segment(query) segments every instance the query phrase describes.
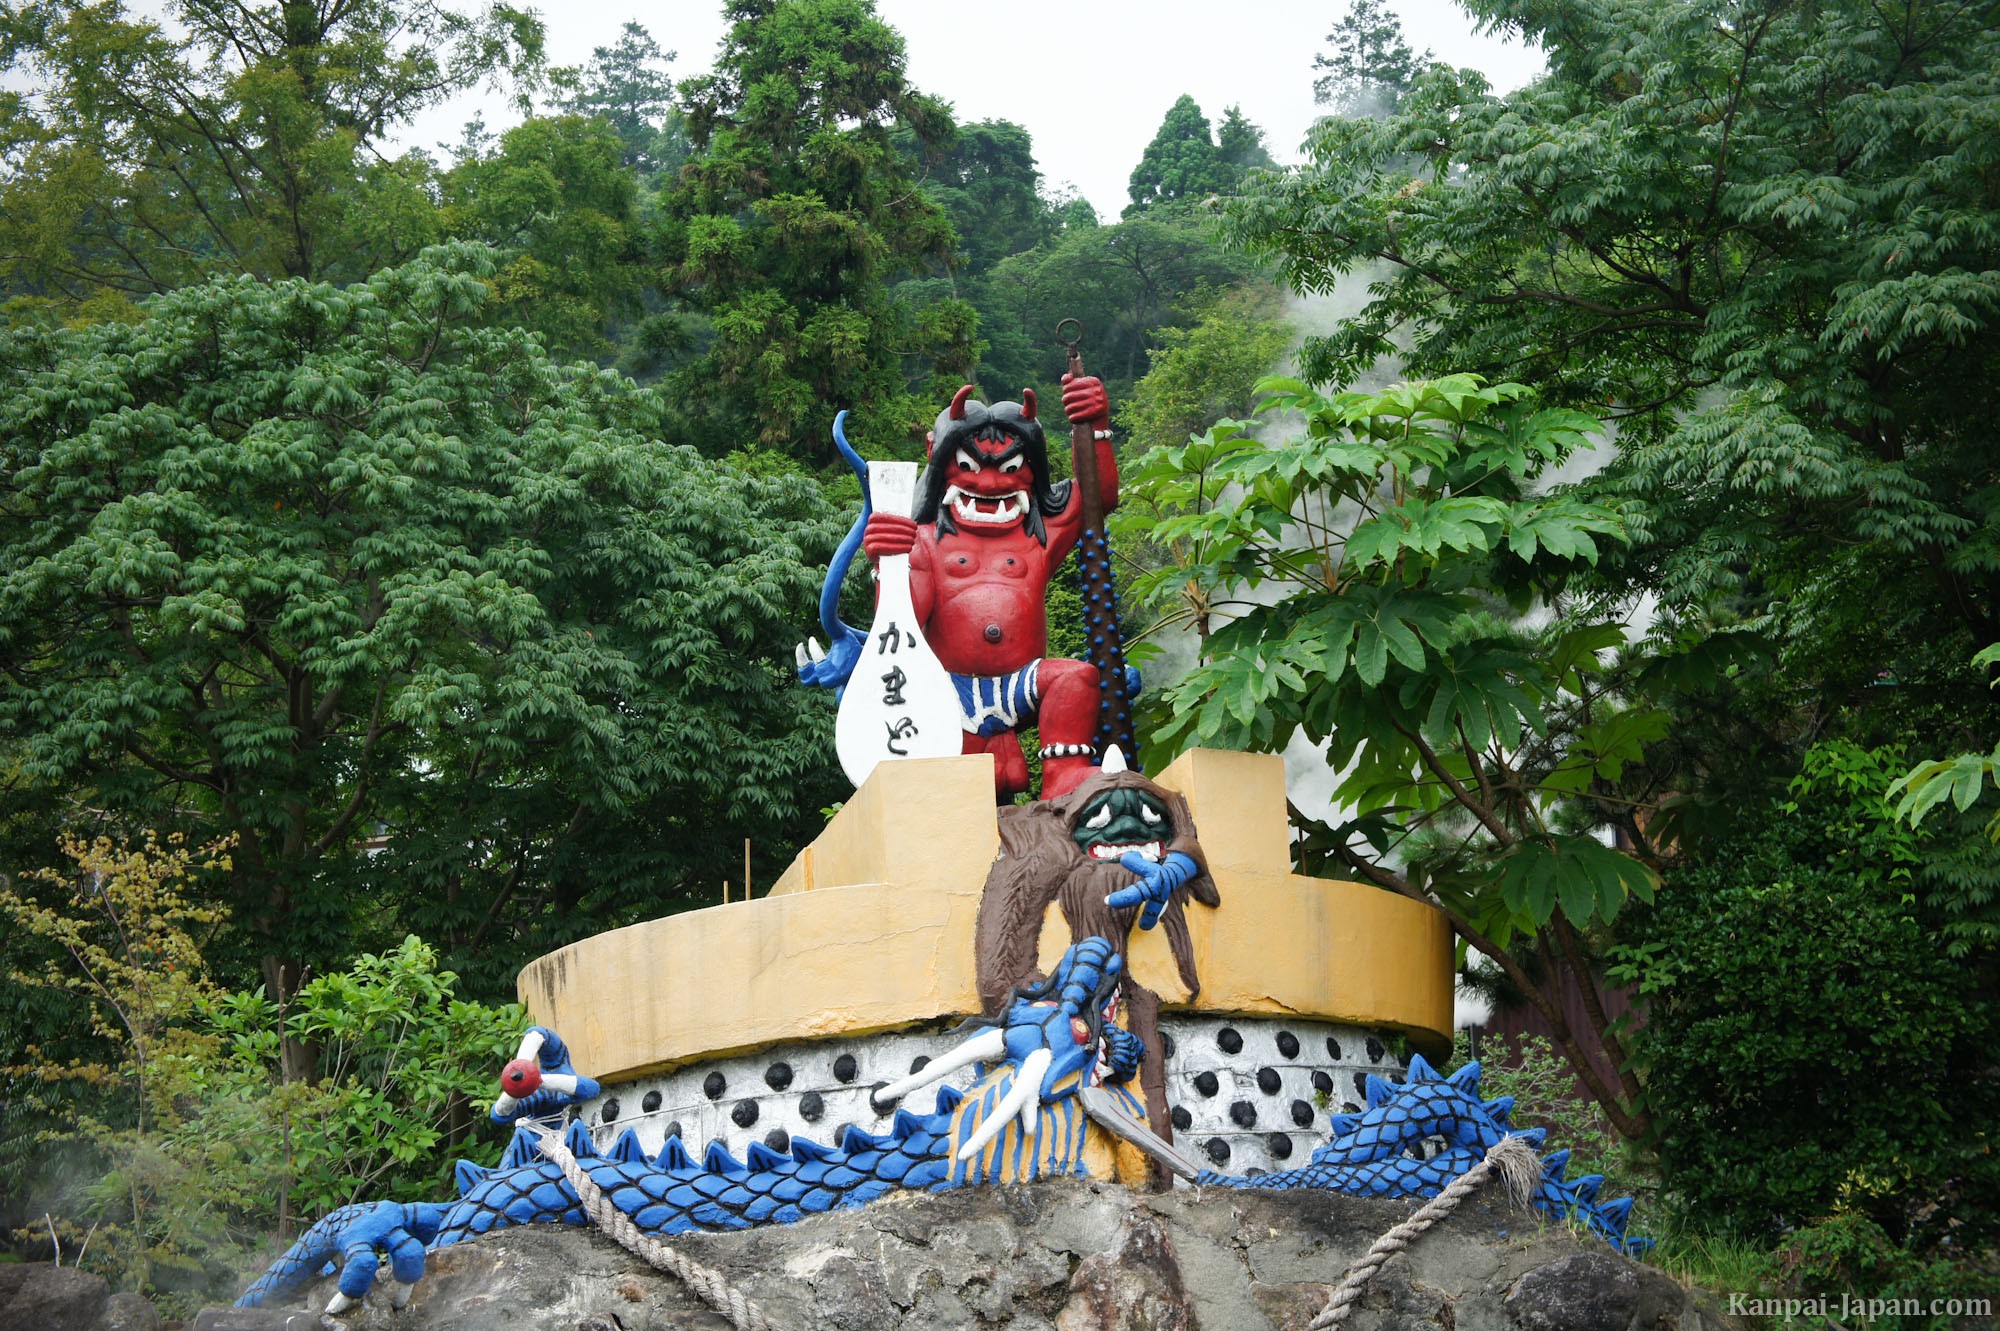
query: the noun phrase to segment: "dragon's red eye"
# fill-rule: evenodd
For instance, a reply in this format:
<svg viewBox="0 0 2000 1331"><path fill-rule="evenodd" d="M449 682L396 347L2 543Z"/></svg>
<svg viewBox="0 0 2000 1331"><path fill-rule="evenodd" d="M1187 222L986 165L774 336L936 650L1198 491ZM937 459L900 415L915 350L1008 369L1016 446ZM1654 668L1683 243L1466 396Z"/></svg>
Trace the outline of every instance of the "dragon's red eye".
<svg viewBox="0 0 2000 1331"><path fill-rule="evenodd" d="M1081 1018L1071 1017L1071 1028L1074 1040L1080 1046L1087 1044L1090 1038L1088 1025Z"/></svg>
<svg viewBox="0 0 2000 1331"><path fill-rule="evenodd" d="M533 1060L516 1059L508 1063L503 1070L501 1079L503 1092L517 1099L525 1098L539 1088L541 1081L540 1069Z"/></svg>

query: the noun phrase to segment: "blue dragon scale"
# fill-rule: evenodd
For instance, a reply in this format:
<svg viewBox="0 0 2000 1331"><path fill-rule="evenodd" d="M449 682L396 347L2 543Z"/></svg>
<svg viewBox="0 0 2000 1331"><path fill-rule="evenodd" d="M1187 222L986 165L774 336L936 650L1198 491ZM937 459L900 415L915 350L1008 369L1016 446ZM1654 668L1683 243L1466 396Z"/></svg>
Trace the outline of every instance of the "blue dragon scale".
<svg viewBox="0 0 2000 1331"><path fill-rule="evenodd" d="M1129 1122L1144 1120L1139 1101L1125 1089L1144 1055L1139 1041L1116 1023L1120 959L1110 942L1091 937L1072 945L1046 981L1016 991L1002 1020L982 1024L961 1047L875 1094L882 1107L960 1068L973 1065L981 1074L968 1092L939 1087L930 1113L895 1112L890 1132L878 1137L851 1127L834 1147L795 1137L787 1155L753 1143L739 1161L718 1143L697 1160L676 1137L650 1157L629 1130L603 1152L580 1123L570 1123L562 1142L597 1188L645 1234L738 1230L864 1204L893 1190L939 1191L976 1184L1062 1176L1137 1176L1118 1156L1134 1149L1101 1127L1084 1111L1085 1088L1110 1095ZM344 1312L373 1288L385 1254L390 1264L389 1300L400 1308L424 1270L425 1254L493 1229L531 1223L589 1224L577 1192L541 1148L546 1117L598 1092L595 1083L575 1072L559 1037L534 1027L505 1074L494 1117L517 1125L502 1161L492 1169L461 1161L455 1170L459 1197L448 1203L363 1203L342 1207L316 1222L237 1302L250 1308L288 1299L316 1278L339 1271L338 1292L327 1311ZM1369 1077L1365 1110L1331 1117L1334 1136L1303 1168L1248 1177L1202 1172L1198 1183L1231 1187L1325 1189L1378 1197L1433 1196L1510 1133L1511 1099L1481 1100L1475 1063L1444 1078L1415 1056L1402 1084ZM1547 1155L1534 1203L1549 1215L1578 1220L1622 1251L1641 1252L1649 1241L1625 1236L1630 1199L1598 1203L1598 1175L1566 1182L1567 1151ZM1541 1129L1516 1134L1540 1146Z"/></svg>

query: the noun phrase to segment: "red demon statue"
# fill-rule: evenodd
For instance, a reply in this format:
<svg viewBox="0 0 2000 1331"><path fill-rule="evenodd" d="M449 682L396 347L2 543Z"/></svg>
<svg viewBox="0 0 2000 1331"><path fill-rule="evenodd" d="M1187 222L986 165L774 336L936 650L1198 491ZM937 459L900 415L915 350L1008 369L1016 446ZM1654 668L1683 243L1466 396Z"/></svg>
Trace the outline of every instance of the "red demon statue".
<svg viewBox="0 0 2000 1331"><path fill-rule="evenodd" d="M1044 799L1067 794L1094 769L1092 742L1098 719L1098 670L1086 661L1047 657L1046 591L1053 573L1078 542L1082 527L1081 497L1070 480L1052 484L1046 443L1033 391L1024 389L1021 403L982 404L967 385L935 421L913 518L874 512L863 531L862 548L873 558L907 552L911 557L911 590L926 639L957 685L963 716L963 753L992 752L1001 801L1029 788L1028 772L1017 730L1033 723L1040 733ZM1104 512L1118 503L1118 472L1110 442L1108 401L1102 382L1094 377L1064 376L1062 404L1072 423L1089 424L1094 438L1098 484Z"/></svg>

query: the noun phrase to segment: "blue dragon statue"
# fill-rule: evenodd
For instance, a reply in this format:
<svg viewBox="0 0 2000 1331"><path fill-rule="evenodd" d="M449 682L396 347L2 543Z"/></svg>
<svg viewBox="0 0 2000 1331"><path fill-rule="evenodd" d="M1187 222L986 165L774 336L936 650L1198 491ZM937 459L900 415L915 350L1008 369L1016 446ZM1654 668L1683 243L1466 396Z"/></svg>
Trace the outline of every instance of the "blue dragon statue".
<svg viewBox="0 0 2000 1331"><path fill-rule="evenodd" d="M929 1190L1066 1175L1137 1177L1118 1157L1134 1148L1108 1134L1085 1110L1086 1093L1112 1096L1117 1118L1142 1122L1139 1100L1124 1089L1144 1057L1141 1043L1116 1022L1121 960L1111 943L1093 936L1073 945L1045 981L1016 990L1003 1019L983 1022L960 1047L874 1094L882 1107L967 1065L983 1070L967 1093L941 1086L928 1115L897 1110L890 1132L878 1137L853 1128L832 1148L795 1137L787 1155L753 1143L739 1161L717 1142L698 1160L674 1137L650 1159L630 1129L603 1152L580 1123L570 1123L562 1141L597 1189L645 1233L738 1230L866 1203L893 1190ZM390 1302L400 1308L423 1273L426 1253L497 1228L532 1223L588 1224L578 1193L541 1147L549 1114L597 1093L596 1083L574 1071L559 1037L537 1026L505 1073L494 1117L518 1125L504 1156L493 1169L461 1161L455 1170L459 1197L450 1203L364 1203L342 1207L316 1222L237 1302L251 1308L288 1298L316 1278L339 1271L338 1291L327 1312L351 1309L374 1285L384 1253L391 1264ZM1481 1101L1476 1064L1443 1079L1417 1057L1404 1084L1368 1079L1368 1108L1332 1119L1336 1137L1302 1169L1247 1178L1204 1173L1196 1181L1232 1187L1321 1188L1379 1196L1434 1195L1507 1133L1511 1100ZM1639 1251L1646 1241L1624 1236L1629 1200L1596 1203L1597 1176L1564 1183L1565 1151L1546 1157L1536 1205L1558 1216L1575 1216L1622 1250ZM1445 1148L1423 1158L1421 1144L1440 1137ZM1540 1129L1523 1134L1540 1145Z"/></svg>

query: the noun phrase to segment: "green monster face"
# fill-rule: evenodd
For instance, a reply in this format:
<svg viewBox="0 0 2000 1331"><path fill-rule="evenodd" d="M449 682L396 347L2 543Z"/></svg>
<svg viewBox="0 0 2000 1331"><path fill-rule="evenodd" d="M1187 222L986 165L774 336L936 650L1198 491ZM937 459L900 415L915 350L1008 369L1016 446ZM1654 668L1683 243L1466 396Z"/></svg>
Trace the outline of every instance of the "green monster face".
<svg viewBox="0 0 2000 1331"><path fill-rule="evenodd" d="M1156 862L1162 858L1175 833L1170 812L1162 801L1140 788L1125 786L1106 791L1086 804L1072 830L1072 838L1085 854L1095 859L1114 860L1133 850Z"/></svg>

